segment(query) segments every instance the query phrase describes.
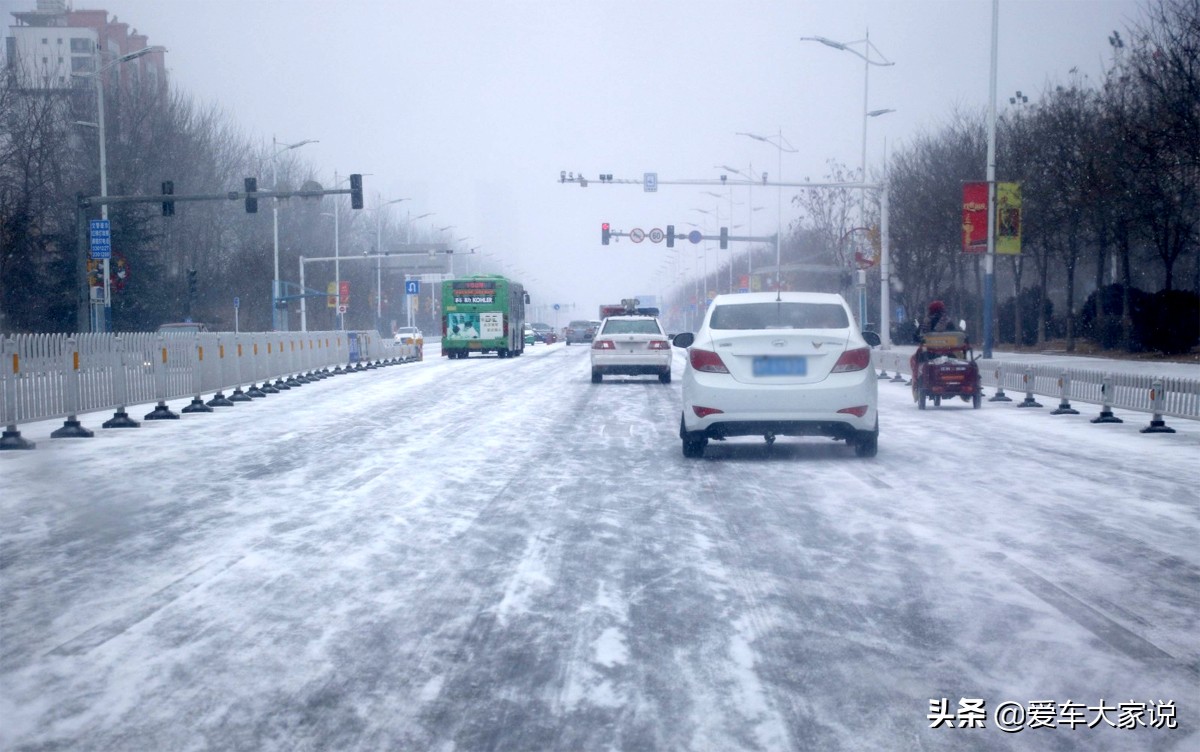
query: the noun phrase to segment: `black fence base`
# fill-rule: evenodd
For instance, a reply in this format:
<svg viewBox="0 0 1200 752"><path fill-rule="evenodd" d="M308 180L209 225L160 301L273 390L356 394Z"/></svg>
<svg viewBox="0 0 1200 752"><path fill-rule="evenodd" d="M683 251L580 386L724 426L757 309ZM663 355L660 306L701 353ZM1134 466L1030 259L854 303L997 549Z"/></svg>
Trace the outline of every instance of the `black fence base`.
<svg viewBox="0 0 1200 752"><path fill-rule="evenodd" d="M1080 411L1073 409L1068 401L1063 401L1055 410L1051 411L1050 415L1058 415L1065 414L1078 415Z"/></svg>
<svg viewBox="0 0 1200 752"><path fill-rule="evenodd" d="M1016 406L1019 408L1040 408L1044 406L1036 401L1031 394L1026 396L1024 400Z"/></svg>
<svg viewBox="0 0 1200 752"><path fill-rule="evenodd" d="M144 416L144 420L178 420L180 415L171 411L164 401L160 401L151 412Z"/></svg>
<svg viewBox="0 0 1200 752"><path fill-rule="evenodd" d="M1102 410L1100 414L1097 418L1091 419L1091 423L1101 424L1102 423L1123 423L1123 420L1115 416L1111 410Z"/></svg>
<svg viewBox="0 0 1200 752"><path fill-rule="evenodd" d="M33 450L37 444L21 437L19 430L5 430L0 437L0 450Z"/></svg>
<svg viewBox="0 0 1200 752"><path fill-rule="evenodd" d="M215 412L213 408L207 406L199 395L196 395L190 404L181 409L181 413L208 413Z"/></svg>
<svg viewBox="0 0 1200 752"><path fill-rule="evenodd" d="M102 424L102 428L135 428L140 427L140 423L130 417L124 409L116 410L114 415L110 420L106 421Z"/></svg>
<svg viewBox="0 0 1200 752"><path fill-rule="evenodd" d="M80 422L76 419L69 419L64 422L64 426L51 433L51 438L89 438L94 436L94 432L81 426Z"/></svg>
<svg viewBox="0 0 1200 752"><path fill-rule="evenodd" d="M290 388L297 388L303 385L304 382L302 382L295 376L291 376L285 381L286 385Z"/></svg>
<svg viewBox="0 0 1200 752"><path fill-rule="evenodd" d="M988 402L1011 402L1012 398L1008 397L1004 392L1003 389L998 389L997 393L993 397L989 398Z"/></svg>
<svg viewBox="0 0 1200 752"><path fill-rule="evenodd" d="M249 397L254 398L264 398L267 396L265 392L256 385L252 384L248 389L246 393Z"/></svg>
<svg viewBox="0 0 1200 752"><path fill-rule="evenodd" d="M207 406L212 407L231 407L235 404L227 398L221 391L218 391L211 400L206 403Z"/></svg>
<svg viewBox="0 0 1200 752"><path fill-rule="evenodd" d="M250 402L251 398L238 386L231 394L228 399L233 402Z"/></svg>
<svg viewBox="0 0 1200 752"><path fill-rule="evenodd" d="M291 389L291 386L283 379L279 377L273 385L276 390L282 391Z"/></svg>
<svg viewBox="0 0 1200 752"><path fill-rule="evenodd" d="M1140 429L1140 433L1176 433L1175 429L1166 426L1165 421L1161 419L1153 420L1147 427Z"/></svg>

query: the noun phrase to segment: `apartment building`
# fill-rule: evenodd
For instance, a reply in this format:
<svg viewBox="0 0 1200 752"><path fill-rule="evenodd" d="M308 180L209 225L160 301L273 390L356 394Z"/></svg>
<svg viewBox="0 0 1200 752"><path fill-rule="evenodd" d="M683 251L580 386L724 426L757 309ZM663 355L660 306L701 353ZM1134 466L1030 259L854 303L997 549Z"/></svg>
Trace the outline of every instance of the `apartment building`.
<svg viewBox="0 0 1200 752"><path fill-rule="evenodd" d="M91 73L122 56L150 46L148 36L101 9L75 10L68 6L67 0L36 0L35 10L13 12L14 21L5 40L5 61L8 72L26 89L66 89L81 80L78 74ZM167 82L163 51L155 51L110 68L105 75L106 87L148 85L165 89Z"/></svg>

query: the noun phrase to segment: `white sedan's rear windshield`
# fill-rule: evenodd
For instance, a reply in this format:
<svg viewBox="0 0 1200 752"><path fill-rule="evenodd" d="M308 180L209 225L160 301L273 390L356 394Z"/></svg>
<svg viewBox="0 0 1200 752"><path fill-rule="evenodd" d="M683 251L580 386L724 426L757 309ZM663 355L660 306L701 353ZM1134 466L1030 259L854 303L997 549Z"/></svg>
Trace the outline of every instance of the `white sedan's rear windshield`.
<svg viewBox="0 0 1200 752"><path fill-rule="evenodd" d="M604 331L605 334L661 334L661 329L656 320L641 319L643 320L630 320L610 319L605 326Z"/></svg>
<svg viewBox="0 0 1200 752"><path fill-rule="evenodd" d="M709 325L711 329L732 330L797 329L841 329L849 327L849 322L844 308L840 305L828 303L810 303L781 301L760 303L726 305L715 307Z"/></svg>

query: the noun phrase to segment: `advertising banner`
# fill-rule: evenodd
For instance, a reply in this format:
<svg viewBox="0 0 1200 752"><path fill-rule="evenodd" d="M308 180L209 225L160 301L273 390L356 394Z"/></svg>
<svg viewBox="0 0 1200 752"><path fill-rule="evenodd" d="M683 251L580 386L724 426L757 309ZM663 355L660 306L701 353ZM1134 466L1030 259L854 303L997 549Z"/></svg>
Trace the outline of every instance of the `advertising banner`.
<svg viewBox="0 0 1200 752"><path fill-rule="evenodd" d="M480 339L481 322L479 313L449 313L447 323L447 338L458 340Z"/></svg>
<svg viewBox="0 0 1200 752"><path fill-rule="evenodd" d="M986 253L987 247L987 220L988 186L987 182L973 182L963 184L962 229L962 253Z"/></svg>
<svg viewBox="0 0 1200 752"><path fill-rule="evenodd" d="M337 287L335 282L329 282L327 285L327 308L331 309L336 308L338 303L337 298Z"/></svg>
<svg viewBox="0 0 1200 752"><path fill-rule="evenodd" d="M452 291L454 304L479 304L490 305L495 303L495 281L469 280L455 280Z"/></svg>
<svg viewBox="0 0 1200 752"><path fill-rule="evenodd" d="M1022 206L1021 187L1019 183L1005 182L997 184L997 234L995 248L996 254L1021 254L1021 212Z"/></svg>

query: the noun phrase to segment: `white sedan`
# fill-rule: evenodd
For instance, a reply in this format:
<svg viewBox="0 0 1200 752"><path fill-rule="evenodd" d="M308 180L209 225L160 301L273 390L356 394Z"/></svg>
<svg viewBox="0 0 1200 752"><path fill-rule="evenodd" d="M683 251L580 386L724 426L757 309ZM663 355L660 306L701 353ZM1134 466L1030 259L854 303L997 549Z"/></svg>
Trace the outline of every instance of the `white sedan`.
<svg viewBox="0 0 1200 752"><path fill-rule="evenodd" d="M656 317L647 315L619 315L604 319L592 342L591 357L592 383L600 383L605 375L657 375L661 383L670 384L672 355L670 342Z"/></svg>
<svg viewBox="0 0 1200 752"><path fill-rule="evenodd" d="M699 332L676 334L673 344L689 349L682 384L683 408L680 427L683 455L700 458L709 439L721 440L731 436L761 435L771 444L777 435L820 435L848 441L863 458L876 455L878 442L877 378L871 367L871 346L879 344L878 334L857 332L851 310L839 294L784 292L719 295L710 306Z"/></svg>

